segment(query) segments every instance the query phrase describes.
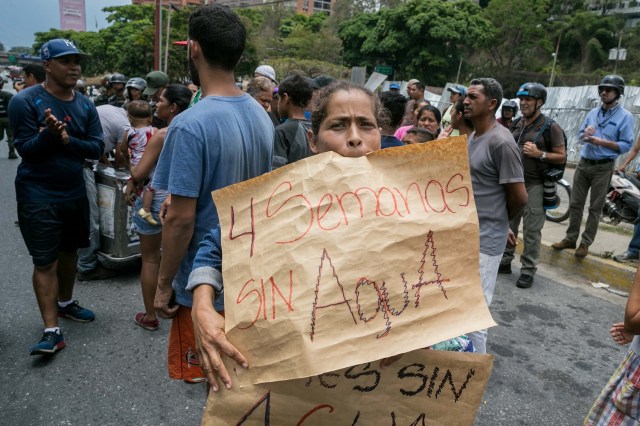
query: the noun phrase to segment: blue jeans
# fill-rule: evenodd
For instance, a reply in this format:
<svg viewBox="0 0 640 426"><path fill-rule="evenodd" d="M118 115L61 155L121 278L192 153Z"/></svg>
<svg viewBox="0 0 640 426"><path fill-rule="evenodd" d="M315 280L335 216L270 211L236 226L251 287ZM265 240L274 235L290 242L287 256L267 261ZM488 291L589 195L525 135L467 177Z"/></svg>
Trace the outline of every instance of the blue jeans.
<svg viewBox="0 0 640 426"><path fill-rule="evenodd" d="M627 251L631 257L639 257L640 253L640 215L636 220L634 224L634 232L631 240L628 247Z"/></svg>
<svg viewBox="0 0 640 426"><path fill-rule="evenodd" d="M142 201L142 196L138 197L135 202L132 217L135 231L139 234L144 235L155 235L162 232L162 227L159 216L161 206L166 196L158 196L154 195L151 210L152 217L158 222L158 225L152 225L142 218L137 213L142 207L143 199Z"/></svg>

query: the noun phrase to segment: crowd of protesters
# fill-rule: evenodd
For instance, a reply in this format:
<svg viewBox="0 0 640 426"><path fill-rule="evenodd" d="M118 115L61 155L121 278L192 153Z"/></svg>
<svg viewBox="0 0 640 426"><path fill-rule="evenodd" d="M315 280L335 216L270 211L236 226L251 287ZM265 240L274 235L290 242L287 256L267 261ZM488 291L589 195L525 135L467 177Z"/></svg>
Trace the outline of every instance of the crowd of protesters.
<svg viewBox="0 0 640 426"><path fill-rule="evenodd" d="M235 68L245 48L246 32L238 16L227 7L214 4L197 8L190 17L187 50L192 82L172 85L168 76L158 70L133 79L116 72L102 78L103 92L91 101L80 81L81 61L89 58L67 39L52 39L41 47L42 67L25 68L25 79L15 96L0 96L0 131L9 134L9 158L21 158L15 182L20 231L34 263L33 284L44 326L41 338L30 348L30 355L51 355L66 347L58 317L91 323L97 316L73 298L74 282L78 280L108 279L118 273L100 265L96 252L99 244L98 211L92 170L96 162L128 170L130 175L125 194L140 241L142 264L140 278L144 310L133 315L134 322L150 332L159 329L159 318L172 318L168 355L169 377L192 383L208 380L213 390L232 383L219 358L220 351L230 354L240 365L247 366L247 360L224 338L224 327L219 223L211 192L322 152L332 151L346 157L359 157L380 149L388 149L460 135L467 136L471 179L479 222L480 278L487 306L491 303L498 273L510 274L517 236L522 222L524 246L517 288L532 288L538 263L545 208L553 208L553 200L547 204L550 171L564 167L567 147L560 126L540 112L548 96L544 85L526 81L517 91L518 102L503 99L503 87L493 78L475 78L467 86L450 86L449 101L443 111L425 101L425 82L410 79L406 87L409 99L402 95L398 83L391 84L389 91L375 94L360 86L326 76L290 75L278 82L274 68L261 64L244 91L236 83ZM630 150L633 140L633 117L620 103L625 81L618 75L605 76L598 87L601 104L587 116L578 133L585 145L575 174L570 226L563 241L553 245L557 250L576 248L587 191L591 191L590 213L576 256L585 257L593 240L615 157ZM632 343L628 357L589 415L588 424L600 424L602 418L633 416L614 402L627 375L640 376L640 327L637 323L639 278L636 281L623 323L616 324L611 333L618 343ZM456 350L486 353L488 332L480 330L458 338ZM640 396L633 399L637 410Z"/></svg>

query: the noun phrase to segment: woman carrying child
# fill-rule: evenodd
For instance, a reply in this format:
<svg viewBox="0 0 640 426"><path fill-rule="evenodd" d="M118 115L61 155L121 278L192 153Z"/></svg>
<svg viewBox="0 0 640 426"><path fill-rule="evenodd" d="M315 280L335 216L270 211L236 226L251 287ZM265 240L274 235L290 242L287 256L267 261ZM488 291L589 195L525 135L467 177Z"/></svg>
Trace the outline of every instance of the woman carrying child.
<svg viewBox="0 0 640 426"><path fill-rule="evenodd" d="M155 190L147 211L155 223L145 220L138 213L134 213L133 222L140 239L141 256L142 264L140 277L143 300L145 311L136 313L133 320L141 327L152 331L158 329L159 323L153 306L158 278L162 232L159 215L162 203L169 194L165 191ZM133 205L135 200L134 212L138 212L143 208L143 200L135 197L136 190L151 176L161 152L165 138L167 129L166 127L155 132L147 144L144 154L137 165L131 168L131 179L127 186L125 195L128 202ZM163 92L157 105L157 113L158 117L169 122L179 114L188 108L192 93L187 87L179 84L171 84Z"/></svg>

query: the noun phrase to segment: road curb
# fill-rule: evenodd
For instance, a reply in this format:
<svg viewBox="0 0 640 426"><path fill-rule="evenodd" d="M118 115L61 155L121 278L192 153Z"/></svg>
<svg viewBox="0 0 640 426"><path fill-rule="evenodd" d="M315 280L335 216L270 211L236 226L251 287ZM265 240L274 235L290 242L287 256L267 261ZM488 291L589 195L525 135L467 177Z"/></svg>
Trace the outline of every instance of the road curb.
<svg viewBox="0 0 640 426"><path fill-rule="evenodd" d="M574 274L581 277L590 282L600 282L608 284L617 289L630 292L636 271L637 265L631 264L622 264L609 259L602 258L596 254L590 253L583 259L577 258L574 254L575 250L571 249L557 250L552 248L550 242L542 241L540 253L540 262L561 269L566 272ZM521 254L523 247L522 241L519 241L516 251Z"/></svg>

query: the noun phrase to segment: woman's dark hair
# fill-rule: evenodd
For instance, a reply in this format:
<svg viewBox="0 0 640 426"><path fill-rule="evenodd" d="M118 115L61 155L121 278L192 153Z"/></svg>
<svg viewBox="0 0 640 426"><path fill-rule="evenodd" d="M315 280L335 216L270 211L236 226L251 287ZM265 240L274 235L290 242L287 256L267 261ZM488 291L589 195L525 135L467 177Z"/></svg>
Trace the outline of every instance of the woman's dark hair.
<svg viewBox="0 0 640 426"><path fill-rule="evenodd" d="M427 105L423 107L419 111L418 115L418 119L422 116L423 112L427 111L431 111L434 115L439 126L441 123L442 115L439 109L432 105Z"/></svg>
<svg viewBox="0 0 640 426"><path fill-rule="evenodd" d="M320 126L326 117L328 103L332 95L340 91L359 91L368 96L371 100L373 113L376 120L376 126L388 120L385 115L384 109L378 97L369 90L362 86L348 81L338 81L321 89L313 103L312 108L312 114L311 121L313 134L317 137Z"/></svg>
<svg viewBox="0 0 640 426"><path fill-rule="evenodd" d="M169 102L171 104L176 104L180 113L187 109L191 100L193 94L190 89L185 86L181 84L171 84L167 86L162 94Z"/></svg>
<svg viewBox="0 0 640 426"><path fill-rule="evenodd" d="M436 138L439 135L440 131L440 127L442 116L441 112L439 109L432 105L427 105L423 107L422 107L419 112L417 117L419 122L420 118L424 112L428 111L432 112L435 117L438 124L438 129L436 134Z"/></svg>

